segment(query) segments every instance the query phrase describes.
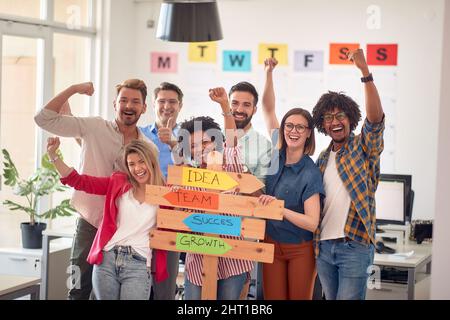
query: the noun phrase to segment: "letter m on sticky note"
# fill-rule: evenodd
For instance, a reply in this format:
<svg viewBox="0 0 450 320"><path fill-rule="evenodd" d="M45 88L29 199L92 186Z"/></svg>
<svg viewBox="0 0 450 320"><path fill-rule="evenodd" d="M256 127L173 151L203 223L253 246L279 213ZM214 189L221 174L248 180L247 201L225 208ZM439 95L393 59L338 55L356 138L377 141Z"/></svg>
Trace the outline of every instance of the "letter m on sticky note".
<svg viewBox="0 0 450 320"><path fill-rule="evenodd" d="M154 73L175 73L177 72L178 64L178 55L179 54L175 53L152 52L151 55L151 72Z"/></svg>
<svg viewBox="0 0 450 320"><path fill-rule="evenodd" d="M347 60L347 56L346 54L351 51L353 51L359 49L360 45L356 43L333 43L331 44L330 45L330 64L353 64L351 61Z"/></svg>
<svg viewBox="0 0 450 320"><path fill-rule="evenodd" d="M251 72L251 51L223 51L223 71Z"/></svg>

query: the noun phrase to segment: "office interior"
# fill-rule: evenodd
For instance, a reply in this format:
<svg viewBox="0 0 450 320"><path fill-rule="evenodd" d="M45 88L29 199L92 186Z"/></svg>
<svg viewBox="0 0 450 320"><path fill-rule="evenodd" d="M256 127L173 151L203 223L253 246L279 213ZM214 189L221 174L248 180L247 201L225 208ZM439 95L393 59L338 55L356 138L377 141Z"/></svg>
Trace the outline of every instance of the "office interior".
<svg viewBox="0 0 450 320"><path fill-rule="evenodd" d="M184 105L179 116L180 120L207 114L223 124L220 108L212 107L208 97L208 88L223 86L227 90L240 80L254 83L261 96L264 88L264 67L261 60L265 48L273 46L279 49L281 62L274 76L278 117L283 116L290 108L299 106L311 111L321 94L329 90L346 92L364 107L364 96L358 74L353 66L329 63L332 44L357 44L366 52L371 45L389 45L395 47L395 62L370 66L380 94L386 117L385 148L381 157L381 180L377 200L378 239L389 249L379 248L378 258L382 289L368 289L367 299L427 300L432 299L450 299L450 279L446 274L450 268L448 249L450 218L447 205L450 149L450 130L447 123L450 118L450 54L450 0L377 0L308 1L304 0L217 0L224 40L208 44L212 56L202 61L195 60L196 48L189 43L163 41L156 37L161 1L153 0L0 0L0 99L0 148L8 150L21 176L30 176L40 164L46 150L46 140L49 135L35 125L33 117L51 98L71 84L89 81L94 82L95 92L92 97L74 96L70 102L73 114L80 116L97 116L114 120L115 85L129 78L143 79L151 92L159 83L166 81L178 84L185 93ZM66 299L71 236L77 215L47 220L49 249L22 249L20 223L29 219L27 214L10 210L2 204L0 208L0 275L7 279L13 277L35 277L34 284L40 284L40 299ZM75 167L79 164L80 149L75 139L63 138L61 148L65 161ZM41 198L39 205L41 211L71 196L71 189ZM249 61L248 67L234 69L227 64L228 55L245 52ZM9 199L19 202L25 201L5 185L3 176L0 188L0 204ZM148 109L139 121L138 126L145 126L156 120L150 93L147 101ZM329 137L316 132L316 149L313 160L328 146ZM312 53L319 62L316 69L301 68L306 53ZM253 117L253 127L262 133L266 131L261 111ZM414 231L432 223L433 233L417 239ZM169 69L158 64L158 57L169 57L172 65ZM46 290L43 295L42 281L45 271ZM256 292L250 299L258 299Z"/></svg>

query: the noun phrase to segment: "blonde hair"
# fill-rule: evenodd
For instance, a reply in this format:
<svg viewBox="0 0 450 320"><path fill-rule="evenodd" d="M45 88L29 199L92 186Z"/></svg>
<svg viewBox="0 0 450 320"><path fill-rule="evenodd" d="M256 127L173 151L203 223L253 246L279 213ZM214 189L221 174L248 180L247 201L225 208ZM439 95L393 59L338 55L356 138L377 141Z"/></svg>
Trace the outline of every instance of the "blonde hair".
<svg viewBox="0 0 450 320"><path fill-rule="evenodd" d="M125 146L124 150L123 161L129 177L131 184L136 188L138 185L137 181L134 179L128 167L127 158L129 154L135 153L139 155L144 161L147 167L151 174L150 184L155 185L164 185L165 183L163 175L160 168L158 157L158 152L155 146L149 143L142 140L133 140Z"/></svg>

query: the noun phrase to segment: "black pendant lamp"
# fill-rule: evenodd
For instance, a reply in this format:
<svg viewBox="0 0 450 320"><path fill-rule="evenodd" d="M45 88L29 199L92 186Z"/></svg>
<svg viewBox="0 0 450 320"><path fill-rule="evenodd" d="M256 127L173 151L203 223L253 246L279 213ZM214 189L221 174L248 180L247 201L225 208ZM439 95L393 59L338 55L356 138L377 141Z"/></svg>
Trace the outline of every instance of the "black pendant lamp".
<svg viewBox="0 0 450 320"><path fill-rule="evenodd" d="M156 37L162 40L178 42L198 42L215 41L223 39L218 9L216 1L210 0L192 0L178 1L164 0L161 7Z"/></svg>

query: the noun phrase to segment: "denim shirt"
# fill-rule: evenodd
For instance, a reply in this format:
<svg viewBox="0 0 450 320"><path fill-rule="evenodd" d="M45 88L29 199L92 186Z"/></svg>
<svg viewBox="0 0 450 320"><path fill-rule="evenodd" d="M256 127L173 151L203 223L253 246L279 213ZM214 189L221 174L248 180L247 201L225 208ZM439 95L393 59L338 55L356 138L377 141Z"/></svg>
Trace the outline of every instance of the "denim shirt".
<svg viewBox="0 0 450 320"><path fill-rule="evenodd" d="M325 194L320 170L309 156L305 155L295 164L286 165L286 154L284 149L279 152L279 157L275 157L274 160L278 158L280 162L277 174L266 176L266 191L268 195L274 196L278 199L285 201L285 207L300 214L304 214L304 202L316 193L320 194L321 205ZM285 243L298 244L307 241L313 240L313 233L298 227L286 219L281 220L283 221L267 220L266 227L266 232L269 237L278 242Z"/></svg>
<svg viewBox="0 0 450 320"><path fill-rule="evenodd" d="M140 127L140 129L144 135L152 141L157 147L159 151L159 160L161 171L167 179L168 170L168 166L173 164L173 161L171 151L168 145L160 141L158 137L158 130L155 122L152 124L145 127ZM175 137L178 135L179 127L180 126L176 125L173 130L173 134Z"/></svg>

